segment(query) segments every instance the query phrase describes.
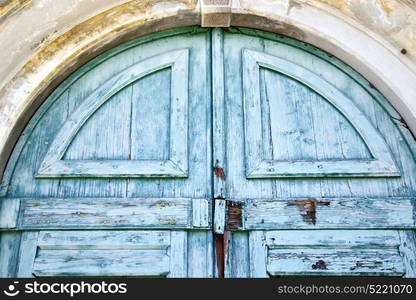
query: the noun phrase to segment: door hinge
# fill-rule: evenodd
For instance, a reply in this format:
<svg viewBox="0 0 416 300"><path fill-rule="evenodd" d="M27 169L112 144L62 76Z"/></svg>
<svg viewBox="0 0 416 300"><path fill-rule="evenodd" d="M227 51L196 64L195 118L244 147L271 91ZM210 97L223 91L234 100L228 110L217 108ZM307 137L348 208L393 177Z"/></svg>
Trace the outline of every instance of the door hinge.
<svg viewBox="0 0 416 300"><path fill-rule="evenodd" d="M235 231L243 228L242 219L242 215L243 205L241 201L235 201L227 200L220 198L214 200L215 205L214 210L214 232L217 234L224 234L225 231Z"/></svg>

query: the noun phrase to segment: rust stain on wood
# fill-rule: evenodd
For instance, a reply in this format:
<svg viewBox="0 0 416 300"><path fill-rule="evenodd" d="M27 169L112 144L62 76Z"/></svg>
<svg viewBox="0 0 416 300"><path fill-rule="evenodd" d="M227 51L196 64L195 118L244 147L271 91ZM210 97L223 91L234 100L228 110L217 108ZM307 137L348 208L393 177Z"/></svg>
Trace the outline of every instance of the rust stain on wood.
<svg viewBox="0 0 416 300"><path fill-rule="evenodd" d="M236 230L242 227L242 202L231 201L227 201L227 212L226 229L231 231Z"/></svg>

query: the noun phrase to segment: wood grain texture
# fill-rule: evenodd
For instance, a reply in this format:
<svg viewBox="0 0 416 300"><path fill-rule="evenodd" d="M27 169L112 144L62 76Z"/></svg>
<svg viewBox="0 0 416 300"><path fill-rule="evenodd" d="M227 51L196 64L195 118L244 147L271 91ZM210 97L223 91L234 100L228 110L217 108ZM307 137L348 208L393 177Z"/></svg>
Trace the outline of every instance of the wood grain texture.
<svg viewBox="0 0 416 300"><path fill-rule="evenodd" d="M214 203L214 232L217 234L224 234L225 229L226 215L226 200L216 199Z"/></svg>
<svg viewBox="0 0 416 300"><path fill-rule="evenodd" d="M21 237L21 232L7 232L5 231L0 233L0 278L12 277L16 277L17 266L17 262L19 258L19 249Z"/></svg>
<svg viewBox="0 0 416 300"><path fill-rule="evenodd" d="M169 257L169 263L176 266L168 276L180 276L213 277L212 233L206 231L210 228L212 210L209 201L212 193L211 118L210 34L206 30L198 28L183 28L145 37L118 47L95 59L76 72L59 87L40 108L26 129L16 148L1 186L1 195L14 199L32 199L31 205L35 209L44 205L50 208L44 211L54 217L50 220L38 210L41 228L53 234L55 239L63 239L65 235L69 236L67 228L91 237L91 241L84 241L85 248L92 251L149 250L140 238L136 244L117 245L117 240L113 235L114 249L101 249L109 246L102 238L106 237L108 229L115 228L120 235L119 242L134 229L145 229L146 233L160 228L176 233L175 229L192 229L194 222L198 229L177 234L171 244L163 247ZM62 158L64 162L106 161L118 163L125 161L141 161L155 168L159 166L154 160L167 160L178 155L185 146L187 151L187 177L162 177L136 178L115 175L107 178L92 178L87 176L60 178L35 178L40 165L63 126L77 115L77 110L85 105L89 97L120 74L142 62L152 60L159 64L154 57L187 50L188 54L187 68L180 69L180 64L165 67L128 84L102 104L81 126ZM58 249L52 250L53 244L52 240L44 249L35 246L32 251L78 251L83 245L55 245ZM172 97L172 85L174 89L173 94L187 96L187 103L171 113L177 99ZM140 209L153 202L153 217ZM170 250L176 244L177 262L170 261ZM175 201L168 202L175 207L169 214L170 208L158 201L167 198ZM177 80L187 81L186 91L177 88ZM171 142L173 137L178 144L177 151L172 151ZM184 142L175 133L176 129L180 136L189 135ZM109 203L107 198L127 200ZM174 78L175 69L184 76ZM101 235L92 229L104 229ZM177 123L187 118L186 124ZM77 204L77 199L88 200ZM13 260L17 264L19 259L10 256ZM201 199L193 205L190 201ZM149 221L160 225L145 224ZM175 121L175 128L171 131L171 126ZM149 199L142 203L138 199ZM122 225L133 221L133 225ZM190 199L185 204L182 199ZM33 269L24 270L31 273ZM19 247L17 241L14 246ZM69 218L62 217L61 213Z"/></svg>
<svg viewBox="0 0 416 300"><path fill-rule="evenodd" d="M415 199L411 198L403 198L399 199L389 198L378 199L336 198L323 198L319 199L311 198L301 199L273 199L257 200L251 199L246 201L244 209L244 229L295 229L300 228L305 229L358 228L365 229L414 228L416 227L414 209L415 205Z"/></svg>
<svg viewBox="0 0 416 300"><path fill-rule="evenodd" d="M401 244L398 232L393 230L320 230L316 231L300 230L280 230L278 231L269 231L265 232L265 243L269 249L290 248L332 248L334 247L338 249L355 249L366 248L364 249L398 248Z"/></svg>
<svg viewBox="0 0 416 300"><path fill-rule="evenodd" d="M77 198L69 199L49 198L47 199L26 199L22 200L22 213L19 227L23 229L60 229L121 228L178 228L189 229L193 228L193 219L192 214L193 200L198 200L200 199L178 198ZM207 220L210 214L208 204L201 208L206 210L200 214L206 216L202 219ZM199 223L197 228L208 227L209 223L204 221L204 224Z"/></svg>
<svg viewBox="0 0 416 300"><path fill-rule="evenodd" d="M260 231L251 231L249 235L249 244L250 250L249 248L250 258L250 277L255 278L265 278L269 277L267 273L266 265L267 261L267 249L265 236L264 232Z"/></svg>
<svg viewBox="0 0 416 300"><path fill-rule="evenodd" d="M106 231L41 231L38 238L37 245L38 248L44 250L139 250L154 249L165 250L171 245L171 233L168 231Z"/></svg>
<svg viewBox="0 0 416 300"><path fill-rule="evenodd" d="M416 232L413 230L408 230L406 231L399 231L400 241L401 241L399 249L402 256L405 269L404 277L411 278L416 278L416 259L415 255L416 251Z"/></svg>
<svg viewBox="0 0 416 300"><path fill-rule="evenodd" d="M243 49L243 83L245 107L245 132L247 169L246 174L248 178L290 177L363 176L398 176L399 173L391 154L389 148L383 138L360 110L356 107L354 103L333 86L312 72L300 66L279 57L269 55L263 52ZM285 75L308 87L324 98L336 108L338 112L344 115L361 136L372 154L371 159L364 159L356 160L352 159L312 160L306 156L296 160L283 161L263 158L262 141L261 103L260 96L260 68L272 70ZM321 136L316 139L329 137Z"/></svg>
<svg viewBox="0 0 416 300"><path fill-rule="evenodd" d="M119 73L88 96L61 128L45 157L38 172L38 177L121 177L125 176L132 177L187 177L187 149L188 125L188 73L189 49L181 49L156 56L140 62ZM168 160L141 160L137 161L127 160L99 160L75 161L71 160L63 161L62 159L68 147L86 121L107 101L113 96L132 83L148 75L166 68L171 68L171 89L170 134L170 156Z"/></svg>
<svg viewBox="0 0 416 300"><path fill-rule="evenodd" d="M225 197L226 163L225 134L226 127L225 118L225 114L224 67L224 49L223 34L222 30L217 28L212 30L212 63L212 96L213 110L212 114L213 140L213 154L214 184L214 199L221 199Z"/></svg>
<svg viewBox="0 0 416 300"><path fill-rule="evenodd" d="M22 233L19 251L19 257L17 261L18 265L17 266L17 277L33 277L32 267L33 267L34 260L37 254L37 244L39 232L37 231L28 231Z"/></svg>
<svg viewBox="0 0 416 300"><path fill-rule="evenodd" d="M350 250L328 249L274 249L269 251L268 257L267 270L271 276L286 275L296 275L311 276L315 275L330 276L403 276L404 272L403 262L397 250L385 249L378 250L370 249Z"/></svg>
<svg viewBox="0 0 416 300"><path fill-rule="evenodd" d="M243 224L226 236L225 275L229 277L257 277L293 275L380 275L414 277L414 245L416 177L416 143L397 113L383 96L358 74L340 61L319 50L287 38L245 29L216 29L211 32L188 27L131 42L99 57L68 78L50 97L34 116L15 149L1 184L0 196L13 201L22 199L17 227L2 230L46 230L23 241L18 233L3 232L0 241L2 254L0 272L13 277L21 259L21 273L32 277L34 261L39 276L68 275L114 275L186 277L210 277L215 276L212 223L221 234L225 207L214 211L217 219L211 220L213 197L223 202L237 200L242 202ZM60 159L88 174L88 169L97 167L102 175L112 167L110 177L86 176L59 178L38 178L34 176L66 123L73 121L81 107L87 107L89 97L127 70L147 61L159 63L155 58L188 48L186 110L182 104L176 116L187 114L187 124L177 125L187 131L187 140L179 147L187 147L187 177L165 172L166 177L137 177L126 174L138 172L131 162L139 162L166 171L173 154L171 140L177 136L170 126L176 119L170 90L175 85L172 66L155 70L117 90L83 122ZM247 178L245 156L246 130L258 140L258 156L268 165L265 173L294 172L302 176L309 172L309 161L324 161L326 172L335 169L345 162L348 176L337 177L334 170L329 179L323 169L315 170L316 177L280 177ZM249 80L259 80L255 109L261 113L249 119L261 130L255 133L247 127L243 117L251 108L244 104L243 49L260 54L265 64L257 64ZM371 161L370 170L381 156L376 153L379 149L380 135L400 176L382 173L353 176L350 161L363 162ZM271 171L268 162L292 162ZM147 256L154 266L136 257L139 253ZM20 239L26 251L19 252ZM117 263L126 272L116 271ZM92 272L84 270L90 265Z"/></svg>
<svg viewBox="0 0 416 300"><path fill-rule="evenodd" d="M210 225L211 206L211 202L207 199L193 199L192 202L192 226L196 228L208 228Z"/></svg>
<svg viewBox="0 0 416 300"><path fill-rule="evenodd" d="M187 277L187 257L188 253L187 248L187 232L183 231L171 231L171 243L169 251L170 263L170 270L169 277L174 278L183 278Z"/></svg>

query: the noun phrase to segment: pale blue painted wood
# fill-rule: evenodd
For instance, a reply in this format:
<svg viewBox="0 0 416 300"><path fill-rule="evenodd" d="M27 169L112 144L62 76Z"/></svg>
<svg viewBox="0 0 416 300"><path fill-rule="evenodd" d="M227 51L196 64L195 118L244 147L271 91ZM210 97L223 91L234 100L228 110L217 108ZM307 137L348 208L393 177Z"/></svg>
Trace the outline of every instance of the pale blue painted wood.
<svg viewBox="0 0 416 300"><path fill-rule="evenodd" d="M250 246L247 232L236 231L234 232L227 232L228 248L225 272L225 277L237 278L241 278L250 277L250 268L252 265L250 261L250 255L249 248Z"/></svg>
<svg viewBox="0 0 416 300"><path fill-rule="evenodd" d="M187 176L187 132L188 114L187 110L188 94L188 71L189 49L184 49L165 53L142 61L134 65L115 76L98 89L88 96L64 124L55 138L46 155L37 174L38 178L47 177L182 177ZM168 67L172 69L171 83L170 138L170 155L168 160L116 160L112 159L100 160L62 160L67 148L83 125L95 112L101 106L114 95L130 84L150 74Z"/></svg>
<svg viewBox="0 0 416 300"><path fill-rule="evenodd" d="M277 231L264 231L265 243L268 249L295 248L314 248L318 247L329 248L335 247L339 249L358 249L362 248L366 249L391 248L397 249L401 244L398 232L393 230L353 230L355 231L345 230L340 231L334 230L320 230L311 232L304 230L281 230Z"/></svg>
<svg viewBox="0 0 416 300"><path fill-rule="evenodd" d="M378 275L389 276L403 276L405 271L404 264L399 252L401 242L397 231L364 230L348 231L337 231L323 230L314 232L290 230L291 231L254 231L250 232L251 277L260 277L292 275L357 276L374 276Z"/></svg>
<svg viewBox="0 0 416 300"><path fill-rule="evenodd" d="M226 167L225 140L225 132L226 128L225 125L224 84L224 61L223 34L221 29L217 28L212 31L212 95L213 111L212 116L213 138L213 164L214 172L214 199L220 199L224 198L225 192L225 185L226 175L224 171Z"/></svg>
<svg viewBox="0 0 416 300"><path fill-rule="evenodd" d="M224 234L225 230L226 214L226 200L218 199L216 199L214 203L214 232L218 234Z"/></svg>
<svg viewBox="0 0 416 300"><path fill-rule="evenodd" d="M399 174L389 149L383 138L351 100L346 97L330 84L312 72L298 65L277 57L253 50L243 49L243 83L245 107L245 138L246 154L245 158L247 165L246 173L248 178L290 177L363 176L398 176ZM372 154L371 159L349 160L334 159L330 160L312 160L308 157L303 157L286 161L270 159L264 159L262 145L262 133L260 87L260 68L270 69L290 77L318 93L334 106L338 111L342 113L360 134ZM304 143L301 147L307 147L309 143ZM320 136L319 138L334 138L326 136ZM276 111L279 107L270 107ZM281 95L284 97L289 95Z"/></svg>
<svg viewBox="0 0 416 300"><path fill-rule="evenodd" d="M268 272L271 276L293 275L314 276L320 275L327 276L403 276L405 271L402 260L397 250L389 249L361 249L357 250L331 249L274 249L269 251L267 268Z"/></svg>
<svg viewBox="0 0 416 300"><path fill-rule="evenodd" d="M41 216L44 220L42 229L53 229L57 234L65 229L78 229L91 237L91 252L85 257L79 256L81 264L65 265L63 257L81 249L66 249L61 245L55 250L31 247L31 251L40 250L36 269L25 268L25 272L34 272L38 275L83 275L94 274L111 275L118 274L111 265L102 269L91 260L107 257L100 247L100 237L94 238L93 228L116 228L118 233L125 232L119 229L144 229L152 233L154 228L150 223L166 223L161 227L167 232L180 228L192 229L195 225L199 230L195 232L183 231L174 238L179 246L181 240L187 242L187 246L176 247L182 259L176 259L177 272L170 274L170 243L166 251L167 262L164 255L159 258L168 266L168 271L160 269L159 276L184 276L213 277L213 253L212 234L206 230L210 228L212 211L210 202L212 173L211 152L210 60L209 53L210 36L205 29L187 28L146 37L105 54L83 68L62 84L39 110L25 131L2 184L2 193L8 197L25 196L23 211L29 212L27 204L32 200L33 207L49 204L47 210L52 218ZM44 157L66 122L75 116L90 95L123 72L138 63L184 49L189 49L187 67L179 70L184 76L173 78L172 70L167 67L146 76L122 89L101 105L80 128L61 159L68 161L168 160L172 157L180 162L180 155L185 146L188 154L183 160L188 166L186 179L151 178L144 180L133 176L102 178L47 178L39 179L34 177ZM188 97L188 104L170 114L178 99L170 97L172 86L174 94L182 90L175 88L177 80L186 81L189 89L183 90L180 98ZM117 253L123 249L107 249L115 252L113 257L119 257L123 263L129 264L135 259ZM148 271L127 269L125 274L144 275L154 275L150 266ZM88 215L93 217L93 209L96 213L105 212L100 219L87 226ZM45 265L50 253L56 262L49 268ZM134 224L125 226L121 225L128 215ZM156 214L146 212L146 203L155 205L150 208ZM93 264L89 274L82 262ZM173 152L170 142L173 138L178 145ZM79 199L88 199L91 204L83 206ZM32 225L23 221L21 225L34 229ZM108 197L121 201L108 203ZM175 201L162 202L167 197ZM138 240L136 245L127 247L141 247ZM171 212L163 217L163 210ZM87 215L81 214L85 207ZM150 218L155 218L149 223L145 222ZM185 206L182 199L188 199Z"/></svg>
<svg viewBox="0 0 416 300"><path fill-rule="evenodd" d="M33 277L33 269L34 260L36 256L37 252L37 247L39 232L37 231L27 231L22 233L19 251L19 256L17 262L17 277Z"/></svg>
<svg viewBox="0 0 416 300"><path fill-rule="evenodd" d="M165 250L70 250L40 250L34 262L33 273L36 277L51 276L146 276L156 276L165 277L169 272L169 257Z"/></svg>
<svg viewBox="0 0 416 300"><path fill-rule="evenodd" d="M24 245L29 247L25 250L25 260L20 261L20 268L27 273L20 273L19 276L28 276L32 273L37 276L136 276L154 276L187 277L187 231L104 231L44 231L25 242Z"/></svg>
<svg viewBox="0 0 416 300"><path fill-rule="evenodd" d="M260 231L251 231L249 234L249 245L250 249L249 251L250 255L249 259L250 269L250 277L257 278L266 278L268 277L266 265L267 265L267 249L265 237L264 232Z"/></svg>
<svg viewBox="0 0 416 300"><path fill-rule="evenodd" d="M160 250L165 250L169 248L171 244L171 231L134 231L130 230L122 231L110 231L106 230L100 231L80 231L74 230L72 231L43 231L39 233L37 244L37 248L44 250L118 250L147 250L151 249Z"/></svg>
<svg viewBox="0 0 416 300"><path fill-rule="evenodd" d="M179 198L74 198L70 199L48 198L37 199L35 198L22 200L22 210L19 225L19 229L31 230L36 229L65 229L132 228L193 229L210 229L211 204L205 199L195 199Z"/></svg>
<svg viewBox="0 0 416 300"><path fill-rule="evenodd" d="M205 228L209 227L210 223L211 201L210 201L206 199L193 199L192 202L192 226L195 228Z"/></svg>
<svg viewBox="0 0 416 300"><path fill-rule="evenodd" d="M390 198L373 199L371 198L323 198L273 199L253 199L247 200L243 212L243 229L314 229L343 228L358 229L363 228L388 229L392 228L403 229L416 229L416 222L414 208L416 205L416 198Z"/></svg>
<svg viewBox="0 0 416 300"><path fill-rule="evenodd" d="M0 278L11 277L16 277L17 266L16 262L18 258L19 251L19 247L21 236L21 232L11 232L5 231L0 233Z"/></svg>
<svg viewBox="0 0 416 300"><path fill-rule="evenodd" d="M169 251L170 263L170 269L168 277L175 278L182 278L187 277L187 233L184 231L171 231L171 243Z"/></svg>
<svg viewBox="0 0 416 300"><path fill-rule="evenodd" d="M409 278L416 278L416 259L415 255L416 251L416 232L413 230L405 230L407 231L401 230L403 231L398 231L400 238L400 244L399 249L402 256L405 267L405 273L404 277Z"/></svg>
<svg viewBox="0 0 416 300"><path fill-rule="evenodd" d="M88 64L61 85L40 109L28 126L17 146L1 184L1 195L13 200L23 198L20 213L23 218L15 229L41 229L40 235L53 232L48 242L36 244L35 239L26 248L27 266L20 269L30 275L122 275L115 269L114 258L119 258L125 274L141 276L198 277L211 277L215 275L212 224L220 224L211 219L213 198L243 200L243 231L227 232L226 277L264 276L264 269L275 275L310 274L311 266L295 263L274 267L293 249L314 249L326 241L325 251L309 253L309 258L324 254L332 265L325 274L414 276L413 256L414 239L403 228L413 228L415 211L412 200L416 192L415 142L388 102L355 72L327 54L289 39L245 29L239 31L215 29L211 35L204 30L188 28L144 38L107 53ZM283 60L291 66L296 65L329 84L356 108L385 141L401 177L363 178L280 178L247 179L245 173L244 115L242 50L247 48ZM187 177L140 179L132 176L103 178L34 178L41 162L66 122L72 118L88 97L122 72L139 63L181 49L189 49L188 73L187 140ZM349 122L355 117L346 116L322 96L295 80L282 78L275 69L261 67L259 89L262 157L271 160L291 159L348 160L367 160L372 154L368 139L362 139ZM97 161L166 160L171 157L170 148L171 133L167 125L171 109L170 89L171 69L163 68L128 85L109 99L81 126L62 157L64 161ZM267 265L261 257L267 257L263 240L256 233L272 238L276 228L292 229L285 233L284 245L274 245L272 258ZM353 257L371 253L374 257L373 263L383 266L372 273L359 269L349 273L345 270L356 262ZM64 229L75 229L82 241L78 246L64 241L72 235ZM8 234L1 248L19 249L19 243ZM285 140L277 129L283 121L288 131L298 130ZM327 228L350 228L342 231L333 231L331 240L321 238ZM399 247L394 236L380 228L397 228L401 237ZM293 200L307 200L312 198L328 202L330 207L309 201L289 203ZM356 228L367 229L370 238L355 236ZM154 266L147 265L133 253L157 261ZM383 233L369 245L373 228ZM161 244L150 240L154 233L162 233ZM0 267L3 273L13 274L9 264ZM67 265L65 259L76 255L79 260ZM107 230L114 228L116 233L105 239ZM225 207L214 214L225 218ZM99 259L108 260L108 264L103 266L96 264ZM285 103L279 96L284 91L288 96ZM7 256L18 262L13 250ZM262 198L258 208L249 206ZM289 245L292 238L299 241L299 245ZM136 262L142 267L135 269L129 267ZM342 260L339 254L345 252L348 259ZM164 206L159 200L172 199ZM166 247L167 232L172 239ZM293 231L294 227L313 230ZM37 206L45 208L45 217ZM29 267L36 262L36 269Z"/></svg>
<svg viewBox="0 0 416 300"><path fill-rule="evenodd" d="M169 126L171 117L170 112L176 108L171 102L171 89L176 88L171 83L171 79L173 75L169 68L157 72L147 76L133 85L131 93L131 135L128 139L131 143L129 152L132 160L168 160L171 152L176 150L171 148L170 143L172 138L170 134L186 128L177 128ZM181 109L187 109L185 104ZM157 99L154 98L157 94Z"/></svg>

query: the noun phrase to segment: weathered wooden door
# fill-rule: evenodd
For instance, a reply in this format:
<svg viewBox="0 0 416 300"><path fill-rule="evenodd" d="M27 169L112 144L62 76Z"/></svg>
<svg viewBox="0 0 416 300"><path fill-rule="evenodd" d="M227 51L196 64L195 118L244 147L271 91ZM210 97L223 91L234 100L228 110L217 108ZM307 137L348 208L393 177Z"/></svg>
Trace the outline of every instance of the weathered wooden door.
<svg viewBox="0 0 416 300"><path fill-rule="evenodd" d="M287 38L245 29L211 30L196 28L186 28L145 37L105 53L76 72L60 85L34 115L16 146L3 179L1 205L0 276L157 276L180 277L258 277L296 275L366 275L415 276L415 207L416 183L415 142L399 116L376 90L350 68L319 50Z"/></svg>
<svg viewBox="0 0 416 300"><path fill-rule="evenodd" d="M2 274L12 276L128 276L211 277L213 272L211 217L211 169L210 34L207 30L188 28L142 38L104 54L75 73L54 92L36 114L17 145L6 175L7 185L5 190L9 209L2 209L11 221L2 227L12 228L10 232L2 234ZM12 209L20 213L16 224L16 215L12 215Z"/></svg>
<svg viewBox="0 0 416 300"><path fill-rule="evenodd" d="M217 197L215 230L222 234L224 222L226 238L224 244L226 250L225 275L231 277L259 277L295 275L355 275L415 276L415 227L416 164L414 154L415 142L400 117L374 88L348 67L332 57L310 46L285 38L245 29L223 31L217 31L213 39L214 59L214 118L214 160L222 178L215 181L214 191Z"/></svg>

